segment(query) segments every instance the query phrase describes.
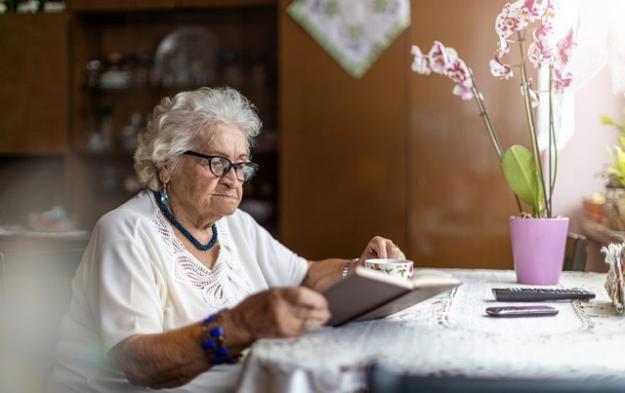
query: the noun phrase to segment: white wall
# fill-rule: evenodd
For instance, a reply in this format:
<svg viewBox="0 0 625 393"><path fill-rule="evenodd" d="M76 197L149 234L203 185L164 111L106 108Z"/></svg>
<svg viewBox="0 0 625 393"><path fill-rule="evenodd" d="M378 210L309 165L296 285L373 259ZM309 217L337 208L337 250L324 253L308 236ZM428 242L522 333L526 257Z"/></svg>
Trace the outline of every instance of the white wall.
<svg viewBox="0 0 625 393"><path fill-rule="evenodd" d="M621 96L612 94L609 68L604 66L603 70L576 93L576 110L575 133L570 142L560 154L559 168L554 199L554 214L571 217L571 230L575 231L579 230L580 221L583 216L582 199L596 191L603 191L604 180L600 175L601 171L608 164L607 147L618 142L618 131L614 128L602 125L599 119L599 114L606 114L620 122L625 120L623 109L625 105L625 99Z"/></svg>

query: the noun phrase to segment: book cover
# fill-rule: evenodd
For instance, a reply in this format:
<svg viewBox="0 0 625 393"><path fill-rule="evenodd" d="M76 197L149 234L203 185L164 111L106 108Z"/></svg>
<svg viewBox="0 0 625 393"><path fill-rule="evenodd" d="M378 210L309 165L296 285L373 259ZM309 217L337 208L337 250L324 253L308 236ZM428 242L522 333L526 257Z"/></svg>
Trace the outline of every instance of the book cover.
<svg viewBox="0 0 625 393"><path fill-rule="evenodd" d="M337 326L353 321L361 321L386 317L445 291L458 287L461 283L450 275L442 272L430 269L417 270L411 280L394 277L387 274L362 267L357 267L354 273L346 279L339 281L325 291L323 295L327 298L332 316L326 325Z"/></svg>

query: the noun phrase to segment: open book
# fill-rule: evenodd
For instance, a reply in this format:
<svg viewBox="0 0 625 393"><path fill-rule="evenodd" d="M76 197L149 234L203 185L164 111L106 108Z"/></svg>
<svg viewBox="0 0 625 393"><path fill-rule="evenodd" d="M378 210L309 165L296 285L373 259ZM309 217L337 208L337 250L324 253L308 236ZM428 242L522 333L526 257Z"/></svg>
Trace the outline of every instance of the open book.
<svg viewBox="0 0 625 393"><path fill-rule="evenodd" d="M460 281L445 273L429 269L416 270L412 279L397 278L381 272L359 266L352 275L343 280L339 281L325 291L323 295L327 298L332 316L326 325L337 326L354 321L360 321L381 318L400 311L422 301L461 285Z"/></svg>

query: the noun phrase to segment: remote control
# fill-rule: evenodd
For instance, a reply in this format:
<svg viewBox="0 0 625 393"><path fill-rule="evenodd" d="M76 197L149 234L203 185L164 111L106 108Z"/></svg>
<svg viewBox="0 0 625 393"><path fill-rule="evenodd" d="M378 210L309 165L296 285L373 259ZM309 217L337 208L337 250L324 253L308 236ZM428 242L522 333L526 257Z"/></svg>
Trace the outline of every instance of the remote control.
<svg viewBox="0 0 625 393"><path fill-rule="evenodd" d="M508 302L525 302L546 301L569 300L577 299L582 300L588 300L594 298L595 294L589 291L580 288L562 289L534 288L493 288L492 291L497 301Z"/></svg>

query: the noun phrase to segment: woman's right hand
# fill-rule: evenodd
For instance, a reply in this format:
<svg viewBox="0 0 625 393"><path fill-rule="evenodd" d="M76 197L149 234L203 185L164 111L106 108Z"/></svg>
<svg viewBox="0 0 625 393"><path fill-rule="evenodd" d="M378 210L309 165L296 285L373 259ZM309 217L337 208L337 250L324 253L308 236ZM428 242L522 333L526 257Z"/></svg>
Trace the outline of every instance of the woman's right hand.
<svg viewBox="0 0 625 393"><path fill-rule="evenodd" d="M227 312L227 318L231 320L234 328L240 333L239 338L246 341L248 345L258 338L283 337L294 337L321 326L331 318L326 299L319 293L304 287L296 287L294 288L274 288L258 293L247 298L237 306Z"/></svg>

